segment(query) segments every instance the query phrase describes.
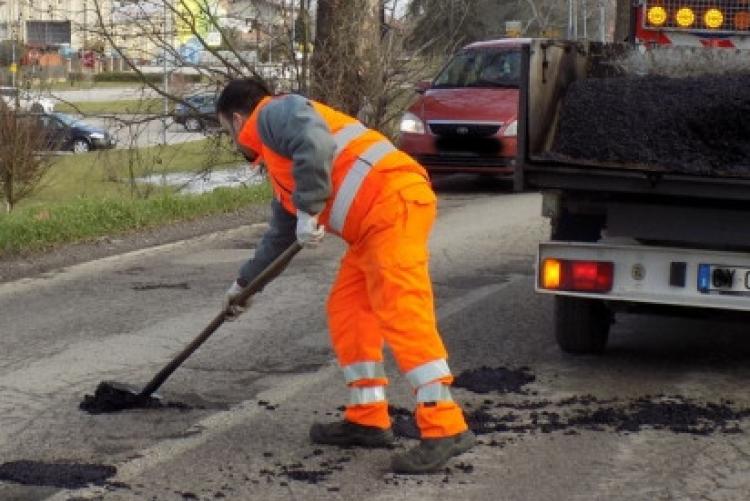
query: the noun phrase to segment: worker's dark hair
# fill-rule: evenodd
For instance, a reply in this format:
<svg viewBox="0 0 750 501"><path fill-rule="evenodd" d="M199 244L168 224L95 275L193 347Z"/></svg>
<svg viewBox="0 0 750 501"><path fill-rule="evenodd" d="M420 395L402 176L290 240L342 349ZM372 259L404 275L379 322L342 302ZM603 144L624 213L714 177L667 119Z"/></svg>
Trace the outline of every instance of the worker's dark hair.
<svg viewBox="0 0 750 501"><path fill-rule="evenodd" d="M231 80L222 91L216 103L216 113L229 118L234 113L250 114L261 99L272 94L268 86L260 78L243 78Z"/></svg>

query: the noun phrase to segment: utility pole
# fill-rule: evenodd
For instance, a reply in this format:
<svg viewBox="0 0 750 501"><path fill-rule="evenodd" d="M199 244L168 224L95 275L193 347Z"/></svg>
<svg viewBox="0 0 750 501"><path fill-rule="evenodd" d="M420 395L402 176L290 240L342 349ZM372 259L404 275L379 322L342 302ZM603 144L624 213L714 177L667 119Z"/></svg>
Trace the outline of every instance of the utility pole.
<svg viewBox="0 0 750 501"><path fill-rule="evenodd" d="M587 27L588 21L588 7L587 9L588 0L582 0L583 5L582 10L583 32L583 38L588 41L588 31Z"/></svg>
<svg viewBox="0 0 750 501"><path fill-rule="evenodd" d="M573 4L574 0L568 0L568 18L567 33L567 37L569 40L573 39Z"/></svg>
<svg viewBox="0 0 750 501"><path fill-rule="evenodd" d="M8 26L11 28L12 32L11 40L12 62L12 86L17 88L17 82L18 64L16 52L16 46L20 38L21 15L20 0L16 0L16 15L17 21L15 24L15 29L13 29L12 18L12 13L9 8L12 4L12 0L8 0L9 10ZM17 99L16 106L19 106L19 98L17 93L16 101Z"/></svg>
<svg viewBox="0 0 750 501"><path fill-rule="evenodd" d="M162 144L166 146L167 142L167 118L169 114L169 100L167 96L169 91L168 58L168 48L171 47L171 14L168 7L168 0L162 0L164 7L164 20L163 24L164 28L163 47L163 75L164 105L162 123Z"/></svg>

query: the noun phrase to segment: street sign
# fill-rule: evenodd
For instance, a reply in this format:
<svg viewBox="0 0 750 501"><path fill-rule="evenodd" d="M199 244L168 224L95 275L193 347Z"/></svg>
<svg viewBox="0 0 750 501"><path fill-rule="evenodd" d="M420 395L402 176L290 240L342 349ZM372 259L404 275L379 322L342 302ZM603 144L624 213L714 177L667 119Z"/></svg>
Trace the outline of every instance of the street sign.
<svg viewBox="0 0 750 501"><path fill-rule="evenodd" d="M18 69L17 68L17 64L15 63L11 63L9 71L12 73L17 73Z"/></svg>

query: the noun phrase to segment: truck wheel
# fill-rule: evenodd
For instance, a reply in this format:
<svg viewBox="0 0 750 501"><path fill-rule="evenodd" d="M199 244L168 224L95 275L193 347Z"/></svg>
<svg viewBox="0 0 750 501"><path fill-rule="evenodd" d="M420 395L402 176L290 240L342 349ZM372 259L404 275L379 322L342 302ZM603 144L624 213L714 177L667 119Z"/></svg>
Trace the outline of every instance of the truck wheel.
<svg viewBox="0 0 750 501"><path fill-rule="evenodd" d="M603 352L607 343L610 325L612 321L612 314L607 308L602 301L590 299L561 296L556 296L555 301L555 334L558 345L564 352L576 354L597 354Z"/></svg>

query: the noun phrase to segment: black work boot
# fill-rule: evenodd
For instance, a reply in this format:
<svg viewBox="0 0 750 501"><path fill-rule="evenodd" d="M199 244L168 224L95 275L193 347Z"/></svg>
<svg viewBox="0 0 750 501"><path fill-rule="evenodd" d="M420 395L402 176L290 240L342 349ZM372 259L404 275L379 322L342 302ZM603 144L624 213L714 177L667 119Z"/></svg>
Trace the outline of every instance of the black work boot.
<svg viewBox="0 0 750 501"><path fill-rule="evenodd" d="M345 420L341 421L328 423L316 423L311 426L309 434L312 442L319 444L343 446L387 447L394 441L394 436L392 430L356 424Z"/></svg>
<svg viewBox="0 0 750 501"><path fill-rule="evenodd" d="M468 430L460 434L444 438L438 438L422 439L418 445L404 453L393 455L391 463L392 471L396 473L409 474L431 473L440 470L452 456L456 456L471 449L475 445L476 437L472 431Z"/></svg>

